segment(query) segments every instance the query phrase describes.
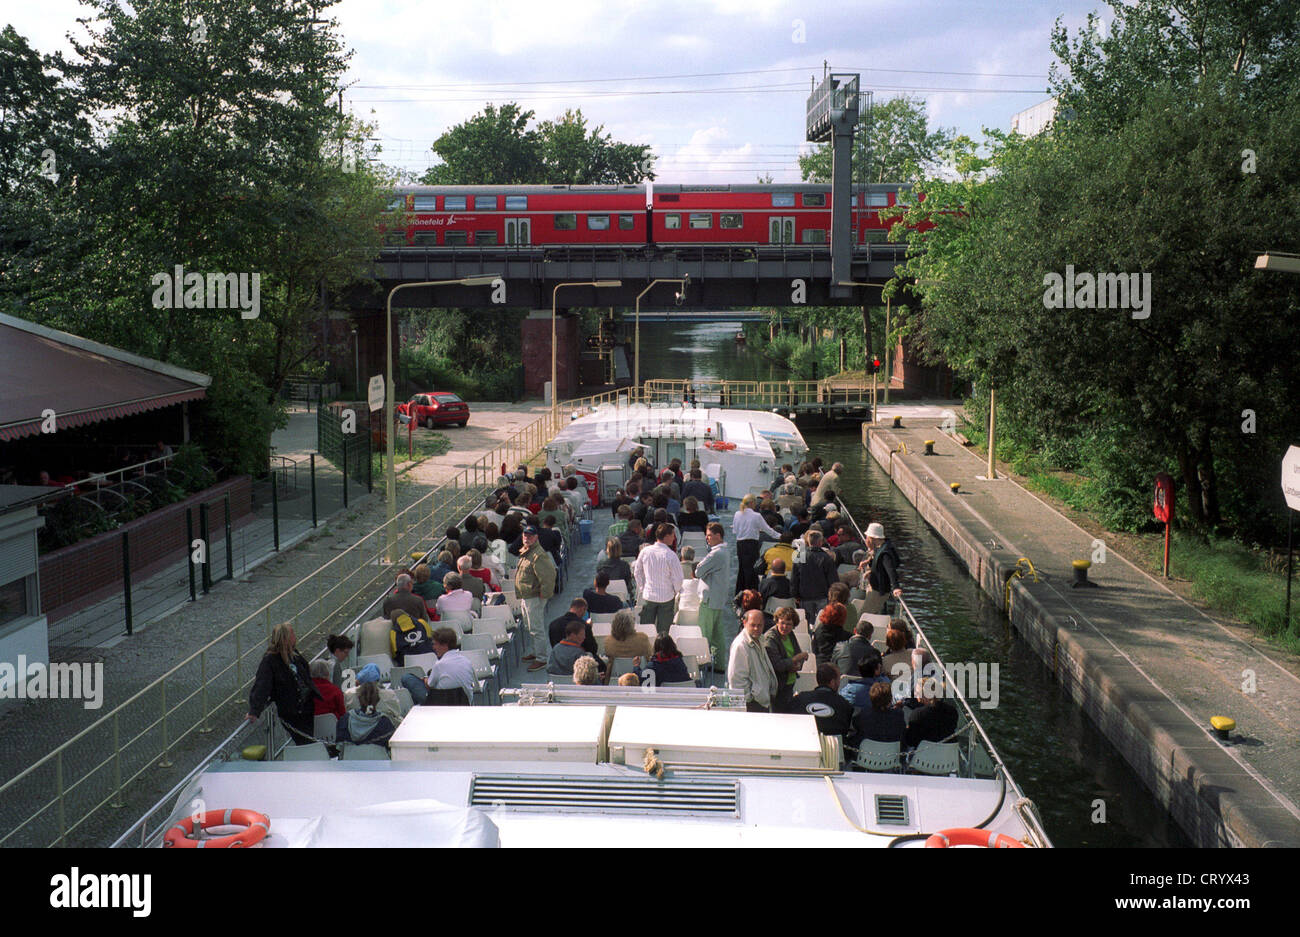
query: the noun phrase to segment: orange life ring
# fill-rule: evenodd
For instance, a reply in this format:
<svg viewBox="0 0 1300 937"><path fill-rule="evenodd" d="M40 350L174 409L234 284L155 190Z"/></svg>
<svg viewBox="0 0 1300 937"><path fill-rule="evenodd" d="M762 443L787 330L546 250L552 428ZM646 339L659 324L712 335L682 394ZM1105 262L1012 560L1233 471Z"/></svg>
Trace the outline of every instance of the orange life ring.
<svg viewBox="0 0 1300 937"><path fill-rule="evenodd" d="M230 835L205 839L191 838L195 828L194 817L188 817L178 821L164 835L164 847L199 848L244 848L255 845L268 835L270 821L268 816L249 809L233 809L207 811L202 817L200 829L234 825L242 825L246 829Z"/></svg>
<svg viewBox="0 0 1300 937"><path fill-rule="evenodd" d="M737 448L735 443L723 441L707 441L703 444L708 448L719 451L733 450Z"/></svg>
<svg viewBox="0 0 1300 937"><path fill-rule="evenodd" d="M982 846L988 848L1026 848L1023 843L1007 835L995 833L991 831L971 828L956 828L935 832L925 842L925 848L946 848L950 846Z"/></svg>

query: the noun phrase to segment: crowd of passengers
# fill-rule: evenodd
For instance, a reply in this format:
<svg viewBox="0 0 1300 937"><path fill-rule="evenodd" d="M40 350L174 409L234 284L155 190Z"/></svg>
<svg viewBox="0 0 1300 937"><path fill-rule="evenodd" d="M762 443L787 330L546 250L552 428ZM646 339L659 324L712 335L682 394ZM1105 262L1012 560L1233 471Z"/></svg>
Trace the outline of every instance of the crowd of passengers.
<svg viewBox="0 0 1300 937"><path fill-rule="evenodd" d="M381 610L389 622L389 652L398 667L408 655L434 654L438 660L423 680L408 673L401 680L416 705L472 702L476 685L473 665L459 649L459 630L435 627L443 617L476 618L485 604L500 603L511 557L517 557L512 579L528 641L527 668L579 684L690 685L691 670L669 631L679 607L695 607L717 671L725 670L728 687L744 694L748 711L813 714L822 733L842 736L850 749L861 739L915 746L922 741L941 741L953 734L959 718L929 660L903 622L894 619L880 641L868 619L849 624L861 612L880 613L888 596L900 597L899 556L879 523L869 524L862 543L855 526L835 510L843 465L824 469L820 459L784 467L776 490L745 495L733 516L730 536L715 518L720 499L717 485L695 460L686 468L676 459L657 472L638 448L629 459L630 479L614 496L603 552L592 584L558 617L547 620L545 607L557 588L567 543L588 503L586 487L569 466L558 483L544 467L530 477L526 465L498 479L496 490L463 527L449 527L439 554L399 571ZM381 687L378 667L363 667L346 695L340 688L352 641L343 635L328 639L334 663L308 664L295 650L292 627L277 626L250 695L250 719L273 699L297 741L310 741L314 716L336 715L339 741L386 744L402 717L394 688ZM810 656L816 659L816 688L796 695L795 685ZM602 653L591 628L591 614L613 615ZM812 630L811 649L799 644L795 607L802 608ZM681 544L682 532L704 533L705 550ZM638 622L657 626L655 639L637 630ZM632 671L616 673L616 662L631 660Z"/></svg>

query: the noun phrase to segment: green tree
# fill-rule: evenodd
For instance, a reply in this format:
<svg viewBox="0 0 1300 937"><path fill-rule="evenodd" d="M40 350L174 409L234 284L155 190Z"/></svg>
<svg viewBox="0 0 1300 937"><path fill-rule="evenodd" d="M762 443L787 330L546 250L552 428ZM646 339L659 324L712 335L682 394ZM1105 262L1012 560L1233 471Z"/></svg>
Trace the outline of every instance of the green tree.
<svg viewBox="0 0 1300 937"><path fill-rule="evenodd" d="M532 110L525 111L512 101L498 108L491 104L486 105L483 112L444 132L434 143L432 149L441 162L427 170L421 180L426 185L497 185L542 184L542 139L537 130L527 128L535 114Z"/></svg>

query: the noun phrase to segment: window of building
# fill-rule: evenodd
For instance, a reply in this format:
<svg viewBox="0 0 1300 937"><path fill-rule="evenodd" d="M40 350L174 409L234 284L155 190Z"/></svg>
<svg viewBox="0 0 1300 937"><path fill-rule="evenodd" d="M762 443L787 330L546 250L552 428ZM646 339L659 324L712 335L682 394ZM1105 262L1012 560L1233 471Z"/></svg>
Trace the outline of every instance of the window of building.
<svg viewBox="0 0 1300 937"><path fill-rule="evenodd" d="M444 245L449 246L463 246L468 244L468 232L462 231L446 231L444 237Z"/></svg>
<svg viewBox="0 0 1300 937"><path fill-rule="evenodd" d="M608 215L603 215L591 214L587 216L587 224L588 230L599 231L608 230L610 226L610 219Z"/></svg>
<svg viewBox="0 0 1300 937"><path fill-rule="evenodd" d="M28 605L28 576L0 586L0 625L23 618L28 617L30 613Z"/></svg>
<svg viewBox="0 0 1300 937"><path fill-rule="evenodd" d="M426 246L436 246L438 242L437 231L419 231L414 234L413 238L414 244Z"/></svg>
<svg viewBox="0 0 1300 937"><path fill-rule="evenodd" d="M772 207L794 207L795 203L795 198L793 193L772 193Z"/></svg>
<svg viewBox="0 0 1300 937"><path fill-rule="evenodd" d="M499 240L497 231L485 230L475 231L474 240L475 245L497 245Z"/></svg>
<svg viewBox="0 0 1300 937"><path fill-rule="evenodd" d="M466 210L466 196L449 196L444 196L444 211L462 211Z"/></svg>
<svg viewBox="0 0 1300 937"><path fill-rule="evenodd" d="M689 227L692 229L708 229L712 228L712 213L707 212L701 213L691 213L689 217Z"/></svg>
<svg viewBox="0 0 1300 937"><path fill-rule="evenodd" d="M474 196L474 209L477 211L495 211L497 207L497 196L493 195L487 196Z"/></svg>
<svg viewBox="0 0 1300 937"><path fill-rule="evenodd" d="M635 215L631 214L620 214L618 217L619 230L633 230L635 223Z"/></svg>
<svg viewBox="0 0 1300 937"><path fill-rule="evenodd" d="M681 229L681 215L678 213L668 213L664 215L665 228L670 230Z"/></svg>
<svg viewBox="0 0 1300 937"><path fill-rule="evenodd" d="M418 195L413 198L414 211L427 211L431 212L436 210L436 196L428 195L423 196Z"/></svg>
<svg viewBox="0 0 1300 937"><path fill-rule="evenodd" d="M825 193L808 193L803 195L803 207L825 207L826 203L826 197Z"/></svg>
<svg viewBox="0 0 1300 937"><path fill-rule="evenodd" d="M507 195L505 198L505 209L511 211L523 211L527 209L527 196L523 195Z"/></svg>
<svg viewBox="0 0 1300 937"><path fill-rule="evenodd" d="M576 230L576 213L563 213L554 215L554 228L558 231L571 231Z"/></svg>
<svg viewBox="0 0 1300 937"><path fill-rule="evenodd" d="M743 217L742 213L721 213L719 217L719 227L725 229L739 229L743 227Z"/></svg>
<svg viewBox="0 0 1300 937"><path fill-rule="evenodd" d="M802 242L806 244L815 243L826 243L827 239L827 232L822 229L805 229L802 233Z"/></svg>

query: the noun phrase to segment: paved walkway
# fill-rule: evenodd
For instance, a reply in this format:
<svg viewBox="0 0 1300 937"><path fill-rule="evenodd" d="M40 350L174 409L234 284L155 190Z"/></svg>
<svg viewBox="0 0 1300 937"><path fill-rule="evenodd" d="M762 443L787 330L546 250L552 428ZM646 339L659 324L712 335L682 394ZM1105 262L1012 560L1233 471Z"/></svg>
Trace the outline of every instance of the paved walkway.
<svg viewBox="0 0 1300 937"><path fill-rule="evenodd" d="M892 456L912 472L929 495L945 506L959 527L1013 562L1022 555L1033 561L1042 582L1017 581L1046 616L1070 631L1060 648L1082 648L1088 678L1105 687L1110 681L1135 710L1133 725L1149 722L1153 731L1188 760L1173 766L1204 800L1212 798L1231 827L1230 813L1247 816L1252 830L1271 832L1277 841L1300 846L1300 748L1295 741L1300 722L1300 682L1292 659L1254 639L1246 629L1225 623L1194 607L1111 549L1088 573L1097 588L1072 588L1072 560L1092 557L1095 537L1009 479L985 480L986 462L938 430L936 415L916 409L894 430L882 416L882 428L871 430L877 460L904 441L910 454ZM1230 745L1221 745L1210 732L1209 719L1220 714L1238 722ZM934 457L923 456L925 439L936 439ZM950 482L961 483L960 495L949 491Z"/></svg>

